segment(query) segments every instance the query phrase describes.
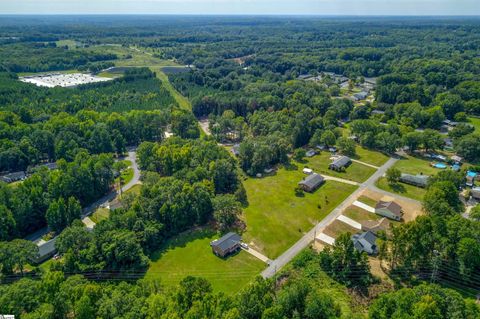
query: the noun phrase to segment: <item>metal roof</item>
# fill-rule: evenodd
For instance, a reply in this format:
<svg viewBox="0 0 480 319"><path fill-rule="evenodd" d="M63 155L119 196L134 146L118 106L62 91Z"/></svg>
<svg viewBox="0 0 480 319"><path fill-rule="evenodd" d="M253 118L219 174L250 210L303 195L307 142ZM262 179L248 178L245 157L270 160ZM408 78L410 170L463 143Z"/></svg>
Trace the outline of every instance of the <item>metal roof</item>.
<svg viewBox="0 0 480 319"><path fill-rule="evenodd" d="M217 247L221 249L223 251L225 251L233 247L238 244L241 240L241 238L238 234L231 232L230 232L225 235L219 239L212 242L211 245L213 247Z"/></svg>
<svg viewBox="0 0 480 319"><path fill-rule="evenodd" d="M342 156L342 157L336 159L330 164L338 167L343 167L350 163L351 162L350 158L346 156Z"/></svg>
<svg viewBox="0 0 480 319"><path fill-rule="evenodd" d="M324 180L324 178L320 175L315 173L308 176L303 180L300 183L299 181L299 185L304 185L310 188L314 188L320 185Z"/></svg>

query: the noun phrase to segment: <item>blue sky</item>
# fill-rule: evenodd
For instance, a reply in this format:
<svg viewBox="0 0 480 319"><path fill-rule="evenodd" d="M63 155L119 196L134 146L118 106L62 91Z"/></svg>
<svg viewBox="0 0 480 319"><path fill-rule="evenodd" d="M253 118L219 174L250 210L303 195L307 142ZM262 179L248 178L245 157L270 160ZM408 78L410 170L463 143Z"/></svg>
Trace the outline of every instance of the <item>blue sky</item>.
<svg viewBox="0 0 480 319"><path fill-rule="evenodd" d="M146 14L272 14L344 15L480 15L480 0L0 0L0 14Z"/></svg>

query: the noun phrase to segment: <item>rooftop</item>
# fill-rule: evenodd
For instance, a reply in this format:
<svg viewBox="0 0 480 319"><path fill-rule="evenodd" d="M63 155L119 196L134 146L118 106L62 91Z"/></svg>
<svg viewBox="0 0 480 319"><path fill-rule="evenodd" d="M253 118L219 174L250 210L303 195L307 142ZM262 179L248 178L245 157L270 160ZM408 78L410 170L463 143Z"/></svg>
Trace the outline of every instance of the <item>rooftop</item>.
<svg viewBox="0 0 480 319"><path fill-rule="evenodd" d="M237 234L232 232L230 232L225 235L219 239L212 242L211 241L211 246L214 247L218 247L222 250L227 250L239 243L241 241L241 237Z"/></svg>
<svg viewBox="0 0 480 319"><path fill-rule="evenodd" d="M77 73L64 74L58 73L50 73L48 74L20 77L20 81L27 83L35 84L37 86L53 88L54 87L74 87L79 85L93 83L109 81L113 80L112 78L108 78L95 76L91 74Z"/></svg>

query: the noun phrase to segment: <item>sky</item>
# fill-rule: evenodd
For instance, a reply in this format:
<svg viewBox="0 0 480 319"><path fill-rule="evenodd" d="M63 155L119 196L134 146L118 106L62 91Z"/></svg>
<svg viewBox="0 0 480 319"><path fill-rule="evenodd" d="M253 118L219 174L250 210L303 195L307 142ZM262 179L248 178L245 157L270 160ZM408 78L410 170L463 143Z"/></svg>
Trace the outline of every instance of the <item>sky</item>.
<svg viewBox="0 0 480 319"><path fill-rule="evenodd" d="M194 14L198 15L211 14L266 15L480 15L480 0L0 0L0 14Z"/></svg>

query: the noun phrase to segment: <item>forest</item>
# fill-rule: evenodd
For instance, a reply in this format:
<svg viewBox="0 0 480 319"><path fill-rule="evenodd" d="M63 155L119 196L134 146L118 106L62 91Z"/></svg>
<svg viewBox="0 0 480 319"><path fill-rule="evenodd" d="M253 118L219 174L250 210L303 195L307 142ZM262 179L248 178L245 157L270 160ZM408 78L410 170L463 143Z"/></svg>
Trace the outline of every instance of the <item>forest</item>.
<svg viewBox="0 0 480 319"><path fill-rule="evenodd" d="M335 318L480 318L480 309L473 299L479 288L480 252L480 206L474 207L468 219L462 216L466 206L458 195L467 170L477 170L480 160L480 134L474 124L480 114L480 21L476 18L418 18L212 17L54 17L10 18L0 20L0 173L27 171L29 177L13 184L0 183L0 313L10 313L22 318L214 318L234 319ZM444 151L447 139L452 141L452 151L468 163L458 172L441 171L430 178L422 202L423 215L380 234L378 259L388 272L388 285L373 273L366 254L355 250L349 232L339 236L334 245L319 252L308 247L271 279L256 278L236 294L217 293L206 279L188 276L172 287L144 277L154 254L170 240L186 231L210 227L220 235L230 231L243 232L248 225L242 215L249 202L244 181L275 167L287 167L304 159L306 149L334 148L342 154L354 157L359 147L391 156L401 149L409 155ZM129 147L135 147L142 185L138 193L124 194L122 205L88 231L80 220L84 209L113 190L118 169L116 163ZM129 61L137 67L127 67L113 81L70 88L43 88L18 81L23 73L59 71L64 72L101 72L114 65L126 65ZM40 266L33 263L39 247L23 238L46 226L55 236L59 259ZM148 58L188 67L188 71L159 74L161 67L145 65ZM180 106L178 94L191 102L191 110ZM56 163L57 169L38 168L46 163ZM201 129L197 120L208 120L207 130ZM387 178L398 179L399 172L390 171ZM366 91L366 97L357 100L353 95ZM231 154L229 146L238 147L237 157ZM74 45L64 45L61 40L73 40ZM456 124L446 131L446 122Z"/></svg>

